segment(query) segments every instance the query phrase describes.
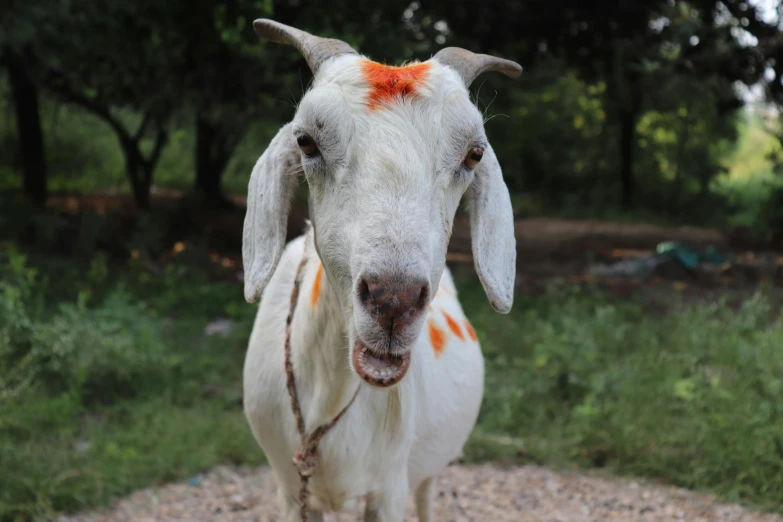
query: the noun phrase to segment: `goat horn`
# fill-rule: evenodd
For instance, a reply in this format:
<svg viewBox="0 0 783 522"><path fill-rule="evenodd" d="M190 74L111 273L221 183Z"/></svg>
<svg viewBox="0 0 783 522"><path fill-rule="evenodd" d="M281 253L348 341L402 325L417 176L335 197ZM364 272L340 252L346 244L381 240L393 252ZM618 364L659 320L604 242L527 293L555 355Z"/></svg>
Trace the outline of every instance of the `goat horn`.
<svg viewBox="0 0 783 522"><path fill-rule="evenodd" d="M469 87L476 77L485 72L494 71L500 72L510 77L515 78L521 74L522 68L518 63L508 60L484 54L477 54L462 48L454 47L449 47L441 50L435 54L433 58L443 64L449 66L458 72L462 78L466 86Z"/></svg>
<svg viewBox="0 0 783 522"><path fill-rule="evenodd" d="M322 63L336 56L346 54L358 54L348 43L335 39L321 38L287 25L267 19L258 19L253 22L254 31L259 37L276 43L295 46L305 58L313 74L315 74Z"/></svg>

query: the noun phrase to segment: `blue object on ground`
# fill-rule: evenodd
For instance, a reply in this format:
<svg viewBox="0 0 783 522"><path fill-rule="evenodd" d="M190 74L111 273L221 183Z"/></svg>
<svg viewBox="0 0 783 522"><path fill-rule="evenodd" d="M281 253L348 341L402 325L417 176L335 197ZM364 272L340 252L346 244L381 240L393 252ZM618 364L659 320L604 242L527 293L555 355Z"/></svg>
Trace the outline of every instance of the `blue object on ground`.
<svg viewBox="0 0 783 522"><path fill-rule="evenodd" d="M728 261L727 257L719 252L712 246L702 251L699 251L678 243L669 241L661 243L657 246L656 251L659 256L663 256L675 258L678 262L686 268L691 269L697 268L699 264L705 263L715 265L719 265Z"/></svg>

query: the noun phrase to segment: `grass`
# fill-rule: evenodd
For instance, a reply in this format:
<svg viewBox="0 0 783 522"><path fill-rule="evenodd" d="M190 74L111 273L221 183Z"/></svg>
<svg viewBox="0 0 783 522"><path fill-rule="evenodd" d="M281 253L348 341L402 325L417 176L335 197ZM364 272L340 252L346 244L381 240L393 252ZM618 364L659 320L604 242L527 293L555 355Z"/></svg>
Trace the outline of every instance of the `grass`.
<svg viewBox="0 0 783 522"><path fill-rule="evenodd" d="M99 412L85 412L78 408L78 399L66 397L51 398L25 396L24 406L28 413L9 411L2 412L25 426L17 426L16 436L10 438L6 435L13 426L3 426L4 442L0 444L4 473L0 482L3 492L0 514L12 520L23 513L35 518L51 519L56 512L76 510L105 503L113 497L160 483L185 478L220 463L260 464L264 460L236 404L229 407L219 399L200 398L200 404L185 405L166 397L122 402Z"/></svg>
<svg viewBox="0 0 783 522"><path fill-rule="evenodd" d="M181 480L221 463L256 465L264 461L241 413L241 368L255 307L243 305L238 283L213 281L191 266L173 264L158 276L132 269L117 273L95 267L46 283L17 250L8 247L0 265L0 439L0 468L13 471L0 474L0 520L51 518L55 512L80 510L106 503L110 498L166 481ZM469 461L510 458L516 461L604 468L612 472L652 477L683 486L717 492L726 498L783 511L783 324L771 321L775 312L761 293L737 309L722 303L684 307L672 314L652 314L633 301L611 301L598 291L556 286L544 296L519 296L510 316L493 313L480 287L472 280L460 280L461 300L480 337L487 362L485 398L478 424L465 452ZM226 337L202 335L205 324L219 317L229 317L236 326Z"/></svg>
<svg viewBox="0 0 783 522"><path fill-rule="evenodd" d="M70 274L71 284L46 283L13 248L4 245L6 257L0 265L0 470L0 520L51 519L56 512L77 510L106 503L111 498L147 486L188 477L221 463L261 464L264 459L247 426L241 407L241 370L254 308L232 306L241 295L236 284L207 281L200 273L178 266L157 277L132 272L112 280L92 281L85 275ZM215 317L229 317L236 326L225 336L203 336L204 326Z"/></svg>
<svg viewBox="0 0 783 522"><path fill-rule="evenodd" d="M610 302L600 293L561 288L544 297L519 297L509 319L496 315L485 305L479 288L465 287L461 298L476 325L487 360L487 379L484 402L477 431L467 449L469 459L508 457L542 463L606 468L612 472L653 477L681 486L717 492L726 498L776 510L783 509L783 364L783 323L769 321L774 313L763 294L758 294L736 310L724 303L684 307L664 316L650 314L634 302Z"/></svg>

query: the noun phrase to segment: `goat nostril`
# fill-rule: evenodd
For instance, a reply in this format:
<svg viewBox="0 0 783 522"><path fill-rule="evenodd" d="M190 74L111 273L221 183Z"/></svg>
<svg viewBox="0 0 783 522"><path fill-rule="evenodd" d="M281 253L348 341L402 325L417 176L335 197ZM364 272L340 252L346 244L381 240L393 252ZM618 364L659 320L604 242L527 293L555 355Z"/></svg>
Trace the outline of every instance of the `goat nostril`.
<svg viewBox="0 0 783 522"><path fill-rule="evenodd" d="M428 304L431 292L429 283L421 279L415 281L408 277L372 276L360 276L356 286L356 298L365 312L385 328L392 330L402 328L419 316Z"/></svg>
<svg viewBox="0 0 783 522"><path fill-rule="evenodd" d="M358 285L357 289L359 298L361 302L366 305L369 299L370 295L369 285L365 279L361 279Z"/></svg>
<svg viewBox="0 0 783 522"><path fill-rule="evenodd" d="M426 284L421 287L419 298L415 305L416 310L421 310L425 308L427 304L429 297L430 290L429 289L429 285Z"/></svg>

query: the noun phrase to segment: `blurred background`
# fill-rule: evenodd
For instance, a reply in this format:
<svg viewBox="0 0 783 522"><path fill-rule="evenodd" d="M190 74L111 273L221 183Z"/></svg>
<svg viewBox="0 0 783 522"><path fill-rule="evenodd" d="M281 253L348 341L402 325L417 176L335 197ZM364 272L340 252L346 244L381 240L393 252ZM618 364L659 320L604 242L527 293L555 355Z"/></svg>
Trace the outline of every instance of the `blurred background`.
<svg viewBox="0 0 783 522"><path fill-rule="evenodd" d="M515 60L525 68L518 80L488 73L471 89L512 194L518 237L518 296L511 316L493 314L472 272L469 231L463 215L457 220L449 256L466 310L480 336L488 365L486 400L466 460L502 459L562 466L602 467L615 473L647 476L778 511L783 508L783 327L778 319L783 299L783 7L775 0L601 0L585 5L541 0L436 2L261 0L9 1L0 14L0 470L0 520L26 520L98 506L133 489L186 478L218 464L250 465L264 462L241 413L241 367L254 311L241 297L241 235L246 189L252 166L281 125L289 121L312 76L294 48L258 42L251 20L265 16L313 33L345 40L371 59L390 64L427 59L443 46L458 46ZM302 183L292 210L288 236L299 235L306 212L306 186Z"/></svg>

